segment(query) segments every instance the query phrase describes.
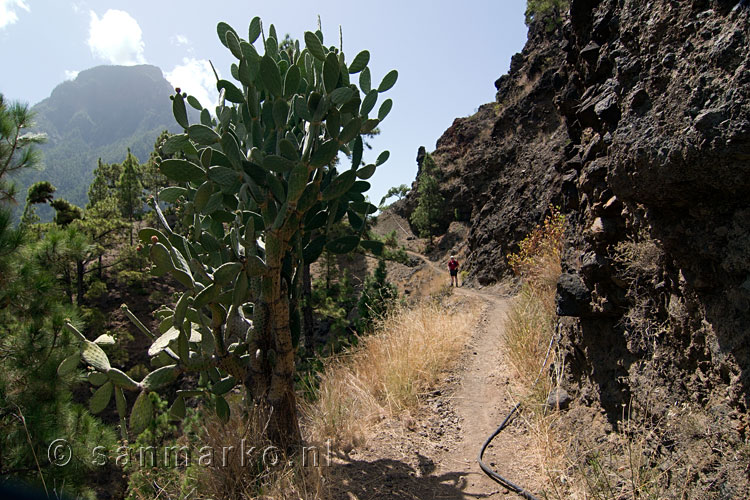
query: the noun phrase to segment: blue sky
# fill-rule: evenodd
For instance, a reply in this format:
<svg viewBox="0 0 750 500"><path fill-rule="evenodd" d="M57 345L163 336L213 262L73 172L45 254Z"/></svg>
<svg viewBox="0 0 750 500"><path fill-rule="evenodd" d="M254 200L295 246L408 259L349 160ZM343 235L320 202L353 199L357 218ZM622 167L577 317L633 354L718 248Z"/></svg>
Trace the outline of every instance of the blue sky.
<svg viewBox="0 0 750 500"><path fill-rule="evenodd" d="M272 22L281 36L286 33L301 39L304 31L316 29L319 14L327 44L338 43L340 25L343 30L343 46L349 60L362 49L370 50L373 82L378 82L391 68L399 71L398 83L386 96L394 100L394 108L381 126L382 134L373 141L372 161L381 150L388 149L392 155L370 180L373 185L370 196L376 203L391 185L409 184L415 179L417 147L424 145L429 152L435 148L435 142L455 118L471 115L481 104L494 101L494 81L508 71L511 55L521 50L527 36L523 15L525 0L488 0L467 2L396 0L338 2L323 0L313 2L216 0L212 2L151 0L0 0L0 52L3 62L0 74L0 94L32 105L49 96L53 88L64 80L74 78L78 71L102 64L152 64L160 67L169 81L206 102L215 97L215 80L207 63L210 59L221 75L228 78L232 55L219 43L215 28L218 21L228 22L241 34L246 33L250 19L260 15L266 29Z"/></svg>

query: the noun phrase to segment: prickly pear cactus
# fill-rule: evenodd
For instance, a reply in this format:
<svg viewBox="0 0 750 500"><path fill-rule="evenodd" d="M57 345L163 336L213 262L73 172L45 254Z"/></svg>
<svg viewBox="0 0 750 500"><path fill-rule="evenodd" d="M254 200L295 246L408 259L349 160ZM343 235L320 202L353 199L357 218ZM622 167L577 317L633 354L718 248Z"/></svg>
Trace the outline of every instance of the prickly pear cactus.
<svg viewBox="0 0 750 500"><path fill-rule="evenodd" d="M383 244L363 239L366 217L377 210L363 195L371 185L366 181L390 156L385 150L372 165L363 163L363 135L373 131L389 114L393 101L380 98L397 82L397 71L388 72L375 88L369 66L370 54L365 49L348 61L340 47L326 46L321 31L304 33L304 46L297 42L281 50L272 25L266 38L259 18L252 19L246 39L225 22L217 25L218 38L237 60L231 67L233 81L216 78L221 100L213 112L178 88L172 99L173 115L184 132L169 137L162 147L165 153L182 153L182 158L161 161L160 172L179 185L163 189L150 203L160 223L158 228L143 229L139 236L153 263L152 273L157 276L169 274L185 288L174 308L161 308L159 332L150 332L125 306L125 313L153 342L149 350L155 370L138 383L110 366L103 351L86 340L81 357L98 371L106 374L125 423L123 390L139 392L129 422L139 430L150 417L151 408L146 393L169 384L185 372L200 373L200 388L180 393L170 412L177 417L184 413L184 397L205 396L222 420L230 417L225 395L238 385L243 387L248 404L263 403L271 407L270 437L287 445L299 440L293 387L294 339L299 339L299 312L292 307L299 295L303 265L316 260L324 249L343 254L359 247L379 254ZM164 201L177 206L180 231L170 226L159 207ZM346 216L350 222L351 234L329 238L330 227ZM96 409L110 401L111 387L97 390ZM190 123L187 106L200 110L200 123ZM76 360L66 360L60 370L68 370Z"/></svg>

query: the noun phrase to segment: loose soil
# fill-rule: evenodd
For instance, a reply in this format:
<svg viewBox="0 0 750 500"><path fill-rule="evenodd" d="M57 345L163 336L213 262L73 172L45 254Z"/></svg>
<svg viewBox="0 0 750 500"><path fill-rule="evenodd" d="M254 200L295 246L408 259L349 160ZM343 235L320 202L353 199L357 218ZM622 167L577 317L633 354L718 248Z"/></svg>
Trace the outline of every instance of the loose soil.
<svg viewBox="0 0 750 500"><path fill-rule="evenodd" d="M460 287L451 289L454 305L482 303L482 313L473 336L454 369L446 374L441 384L424 396L421 406L414 414L404 414L397 420L385 419L375 428L364 446L347 451L339 450L334 461L331 478L335 484L333 497L339 499L440 499L507 498L514 496L510 491L489 479L478 466L477 456L482 444L511 410L517 401L511 391L511 370L503 358L503 328L510 299L506 289L499 286L479 290ZM485 462L500 474L534 492L540 491L544 483L532 446L532 440L522 418L517 418L494 441L485 453ZM430 273L433 281L449 283L447 272L439 265L414 252L407 253L423 260L422 279L427 281Z"/></svg>

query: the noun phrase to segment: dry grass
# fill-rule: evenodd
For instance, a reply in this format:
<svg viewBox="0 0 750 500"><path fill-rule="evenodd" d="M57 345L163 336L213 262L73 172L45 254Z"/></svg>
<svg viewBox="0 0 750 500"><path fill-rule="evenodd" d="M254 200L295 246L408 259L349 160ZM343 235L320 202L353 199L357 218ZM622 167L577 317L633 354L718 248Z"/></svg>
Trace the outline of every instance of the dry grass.
<svg viewBox="0 0 750 500"><path fill-rule="evenodd" d="M323 468L303 464L300 457L286 457L263 436L268 421L259 407L244 415L240 404L232 404L230 420L224 425L212 411L200 428L200 446L215 452L210 466L199 468L196 475L197 483L196 492L208 498L218 498L233 500L260 498L291 499L315 499L327 498L324 488ZM229 446L234 448L224 453L224 449ZM241 455L242 450L246 451L244 461Z"/></svg>
<svg viewBox="0 0 750 500"><path fill-rule="evenodd" d="M551 214L520 243L518 252L507 256L510 266L522 282L521 291L513 300L507 315L504 332L505 356L514 372L512 387L517 396L523 403L521 415L534 440L534 453L539 464L549 476L558 476L557 471L565 466L560 460L562 448L559 444L559 435L555 425L559 418L559 414L547 411L546 400L550 391L559 381L563 370L561 361L554 350L549 351L557 319L555 307L556 284L561 272L560 258L566 218L556 209L551 207ZM549 366L554 361L555 373L550 373Z"/></svg>
<svg viewBox="0 0 750 500"><path fill-rule="evenodd" d="M368 428L384 416L393 415L417 406L421 395L438 380L439 376L451 367L466 343L476 322L478 311L469 308L449 313L440 304L423 302L409 309L401 309L388 316L378 325L374 334L361 339L358 347L328 363L321 377L318 400L304 409L308 432L322 441L330 437L336 444L356 446L366 440Z"/></svg>
<svg viewBox="0 0 750 500"><path fill-rule="evenodd" d="M506 356L515 372L515 387L527 398L532 392L536 397L532 398L537 403L543 402L552 385L551 377L539 375L553 335L556 321L555 302L556 283L561 271L560 256L565 224L565 219L556 208L551 207L551 214L520 243L518 252L508 256L509 263L514 271L521 279L523 284L520 292L513 301L507 317L504 340Z"/></svg>
<svg viewBox="0 0 750 500"><path fill-rule="evenodd" d="M514 299L508 312L505 328L504 343L506 351L506 356L516 375L515 382L519 389L529 390L536 381L553 335L556 317L555 312L554 290L541 290L526 283ZM543 389L545 399L550 385L549 377L540 377L537 386Z"/></svg>

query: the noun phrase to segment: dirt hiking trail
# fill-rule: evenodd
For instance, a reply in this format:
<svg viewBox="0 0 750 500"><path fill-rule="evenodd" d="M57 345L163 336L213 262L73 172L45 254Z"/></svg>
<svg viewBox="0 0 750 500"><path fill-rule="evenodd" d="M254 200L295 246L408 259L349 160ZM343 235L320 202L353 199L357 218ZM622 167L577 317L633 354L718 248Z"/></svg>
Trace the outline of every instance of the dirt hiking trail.
<svg viewBox="0 0 750 500"><path fill-rule="evenodd" d="M377 429L364 448L338 457L335 475L343 475L341 483L346 487L335 493L334 498L365 500L383 498L406 499L434 499L521 498L485 476L476 460L481 446L516 404L517 398L510 390L511 370L504 360L502 334L511 297L499 290L480 290L458 287L453 292L482 307L480 320L454 371L449 374L442 385L426 397L419 414L402 417L401 421L389 422ZM484 461L501 475L532 492L538 493L544 485L543 475L533 454L531 436L522 417L517 417L493 442L485 454ZM407 252L421 259L442 279L449 283L447 271L418 253Z"/></svg>

